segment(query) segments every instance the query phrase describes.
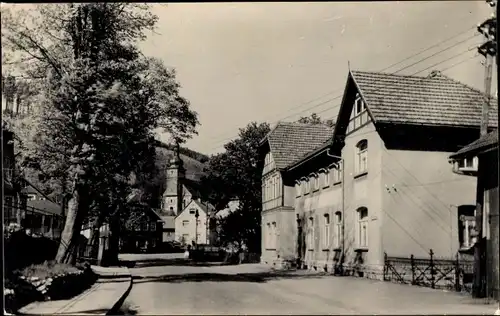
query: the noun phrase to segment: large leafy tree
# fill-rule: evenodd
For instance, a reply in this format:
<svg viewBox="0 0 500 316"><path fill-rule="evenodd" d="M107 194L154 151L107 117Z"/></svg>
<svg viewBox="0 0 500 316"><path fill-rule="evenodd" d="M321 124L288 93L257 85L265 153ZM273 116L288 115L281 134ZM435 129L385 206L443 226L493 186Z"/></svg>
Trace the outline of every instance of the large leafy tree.
<svg viewBox="0 0 500 316"><path fill-rule="evenodd" d="M260 252L260 218L262 205L261 198L261 166L259 162L259 143L271 130L267 123L260 124L253 122L240 130L238 138L224 145L225 151L210 158L206 171L207 175L201 179L204 187L208 188L207 197L212 204L219 210L225 207L231 199L239 199L239 206L237 210L219 221L219 237L223 243L234 243L238 245L245 242L250 252Z"/></svg>
<svg viewBox="0 0 500 316"><path fill-rule="evenodd" d="M155 129L162 127L173 134L178 144L193 133L198 122L196 113L189 110L189 103L180 96L174 72L164 68L160 61L143 57L136 47L137 41L144 38L145 31L154 27L157 17L151 14L146 5L118 3L86 3L76 4L39 5L34 13L25 12L16 14L17 19L5 12L2 21L2 39L10 50L23 57L21 70L29 77L41 79L44 88L39 91L38 105L40 109L36 131L32 137L37 143L26 151L27 160L42 161L54 169L53 175L59 174L63 184L64 193L68 196L67 218L56 260L60 262L73 262L82 223L90 217L109 221L112 233L110 240L112 252L116 260L121 219L127 216L128 197L137 187L138 175L154 165L151 155ZM31 17L29 24L18 17Z"/></svg>

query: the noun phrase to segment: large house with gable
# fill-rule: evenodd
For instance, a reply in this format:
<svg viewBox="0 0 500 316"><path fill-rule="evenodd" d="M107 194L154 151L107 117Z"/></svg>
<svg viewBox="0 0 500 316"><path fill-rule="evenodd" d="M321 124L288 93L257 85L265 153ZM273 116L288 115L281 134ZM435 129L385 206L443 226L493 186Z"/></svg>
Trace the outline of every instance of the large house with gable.
<svg viewBox="0 0 500 316"><path fill-rule="evenodd" d="M329 134L328 143L318 145L301 159L287 165L280 173L290 183L295 183L295 202L290 207L297 223L288 221L284 230L293 232L294 237L279 238L278 243L287 243L283 247L295 249L294 255L308 268L334 271L381 279L385 255L401 257L428 257L431 248L435 256L452 258L469 243L461 239L460 216L474 213L476 185L475 179L461 176L453 172L448 163L448 156L467 144L478 138L484 94L459 82L439 74L427 77L405 76L371 72L349 71L340 110L333 132ZM489 126L496 127L496 109L492 109ZM263 241L267 238L264 220L267 212L263 208Z"/></svg>
<svg viewBox="0 0 500 316"><path fill-rule="evenodd" d="M332 128L322 124L310 124L283 122L279 122L260 143L261 159L264 161L262 175L262 229L261 262L270 264L280 262L295 255L295 243L296 237L295 227L296 215L294 209L294 183L286 177L284 172L287 166L295 161L300 159L308 152L325 143L331 136Z"/></svg>

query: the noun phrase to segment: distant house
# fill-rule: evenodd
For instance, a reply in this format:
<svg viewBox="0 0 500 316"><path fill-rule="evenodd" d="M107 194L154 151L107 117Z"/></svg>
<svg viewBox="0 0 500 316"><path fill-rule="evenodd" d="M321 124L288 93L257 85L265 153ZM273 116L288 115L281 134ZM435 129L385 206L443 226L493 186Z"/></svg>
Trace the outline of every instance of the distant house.
<svg viewBox="0 0 500 316"><path fill-rule="evenodd" d="M153 209L145 209L126 224L127 231L121 235L120 245L121 243L121 251L126 252L148 252L155 251L162 241L162 235L163 231L162 229L163 221L161 216Z"/></svg>
<svg viewBox="0 0 500 316"><path fill-rule="evenodd" d="M498 196L499 192L498 173L498 131L493 131L459 150L459 151L450 156L454 164L455 171L470 175L477 176L477 185L476 204L482 211L482 222L471 227L467 224L471 222L475 223L475 218L472 214L462 215L460 219L463 223L463 231L460 233L464 236L464 240L471 238L478 239L486 245L486 260L478 267L485 270L486 292L490 297L500 299L498 273L500 259L498 245L494 245L492 236L498 238L499 233L498 228L499 215L498 214L499 203ZM479 236L473 238L472 233L476 225L478 226ZM467 244L468 247L474 246L476 239Z"/></svg>
<svg viewBox="0 0 500 316"><path fill-rule="evenodd" d="M271 264L279 264L282 260L296 254L296 224L294 181L286 177L285 170L290 164L300 159L307 153L322 145L331 138L332 129L325 125L319 124L315 125L299 123L279 122L260 143L261 158L263 162L262 179L262 247L261 262Z"/></svg>
<svg viewBox="0 0 500 316"><path fill-rule="evenodd" d="M4 196L3 202L4 218L4 226L17 225L24 229L30 234L34 234L56 239L60 238L64 223L65 218L60 205L56 203L28 181L15 173L14 142L13 144L14 135L6 122L2 121L3 145L3 154L2 152L4 179L3 178Z"/></svg>
<svg viewBox="0 0 500 316"><path fill-rule="evenodd" d="M165 242L173 242L175 239L175 216L161 216L161 218L163 222L163 226L162 241Z"/></svg>
<svg viewBox="0 0 500 316"><path fill-rule="evenodd" d="M289 217L276 219L280 231L294 232L294 236L266 233L263 220L263 240L270 239L275 245L294 243L296 256L306 268L347 273L374 278L381 278L384 265L384 254L396 257L428 257L430 249L439 257L454 258L464 241L460 237L460 214L470 214L474 212L476 183L474 178L463 177L453 172L447 163L448 156L478 137L484 94L459 82L441 75L427 77L405 76L371 72L349 71L342 101L336 123L327 143L317 145L301 158L288 164L281 172L286 186L295 185L293 206L296 223L291 223ZM490 126L496 126L496 115L492 115Z"/></svg>
<svg viewBox="0 0 500 316"><path fill-rule="evenodd" d="M209 219L214 212L212 205L202 203L200 200L192 200L175 219L175 240L183 244L192 244L193 242L197 244L209 244L209 227L210 223Z"/></svg>

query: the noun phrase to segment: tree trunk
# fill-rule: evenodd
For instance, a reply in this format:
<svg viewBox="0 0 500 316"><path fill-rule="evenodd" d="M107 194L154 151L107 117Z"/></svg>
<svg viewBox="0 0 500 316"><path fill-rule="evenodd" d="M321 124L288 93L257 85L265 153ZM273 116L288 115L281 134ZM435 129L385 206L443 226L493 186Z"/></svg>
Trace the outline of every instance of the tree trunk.
<svg viewBox="0 0 500 316"><path fill-rule="evenodd" d="M93 258L97 258L99 249L100 233L100 229L102 225L103 221L103 215L100 211L98 215L95 219L93 225L92 223L89 239L87 244L92 245L91 250L91 257Z"/></svg>
<svg viewBox="0 0 500 316"><path fill-rule="evenodd" d="M75 180L74 190L68 204L67 214L64 228L61 236L61 240L55 260L58 263L67 263L76 264L76 257L79 244L81 228L88 209L86 205L88 202L86 196L87 196L85 187L78 184L78 176Z"/></svg>
<svg viewBox="0 0 500 316"><path fill-rule="evenodd" d="M110 220L110 225L109 248L107 252L106 260L108 265L117 265L119 261L118 254L119 256L119 246L120 226L120 222L119 215L114 215Z"/></svg>

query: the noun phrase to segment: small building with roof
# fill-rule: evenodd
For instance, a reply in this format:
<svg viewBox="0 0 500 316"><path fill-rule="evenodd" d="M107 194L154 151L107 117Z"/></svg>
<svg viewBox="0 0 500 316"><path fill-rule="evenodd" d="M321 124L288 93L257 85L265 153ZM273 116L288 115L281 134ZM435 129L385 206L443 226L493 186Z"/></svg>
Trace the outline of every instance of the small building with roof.
<svg viewBox="0 0 500 316"><path fill-rule="evenodd" d="M499 197L498 158L498 129L481 137L475 141L469 144L450 156L453 166L454 171L465 176L472 176L477 177L476 206L480 211L481 216L471 214L467 216L462 215L459 220L462 221L462 225L463 229L461 233L465 239L473 239L469 246L473 250L477 240L484 250L484 257L477 263L476 268L485 272L477 272L484 278L481 280L477 280L476 284L484 284L484 289L478 289L478 293L482 291L484 295L500 300L499 268L500 263L498 243L493 242L499 239ZM481 221L476 224L476 218ZM475 225L471 225L468 223L474 223Z"/></svg>
<svg viewBox="0 0 500 316"><path fill-rule="evenodd" d="M294 182L286 176L285 170L289 165L309 152L326 143L331 138L332 128L322 124L308 124L293 122L279 122L260 142L260 154L263 162L262 179L262 226L261 263L277 263L294 256L295 252L296 239Z"/></svg>

